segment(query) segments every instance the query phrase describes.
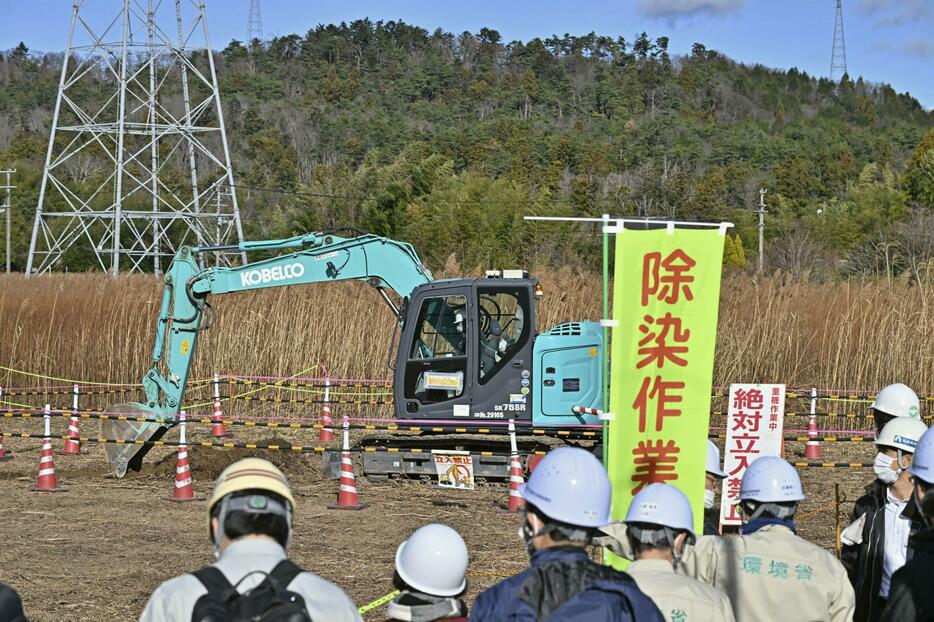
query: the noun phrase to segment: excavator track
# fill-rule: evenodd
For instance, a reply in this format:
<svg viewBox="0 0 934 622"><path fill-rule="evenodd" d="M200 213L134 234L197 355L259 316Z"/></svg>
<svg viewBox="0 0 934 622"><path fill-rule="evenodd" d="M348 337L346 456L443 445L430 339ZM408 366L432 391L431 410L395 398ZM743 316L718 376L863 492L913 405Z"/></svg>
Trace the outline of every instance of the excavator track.
<svg viewBox="0 0 934 622"><path fill-rule="evenodd" d="M417 436L395 437L369 437L362 439L354 448L354 459L360 473L373 482L403 480L437 486L437 475L431 450L467 451L471 454L474 471L474 483L477 488L502 490L508 488L510 444L508 440L495 440L488 437L478 436L422 434ZM520 437L517 442L521 464L526 472L529 456L534 452L544 452L563 443L563 439L527 438ZM340 450L324 453L324 471L330 477L337 480L340 476ZM593 450L593 446L585 444L585 448Z"/></svg>

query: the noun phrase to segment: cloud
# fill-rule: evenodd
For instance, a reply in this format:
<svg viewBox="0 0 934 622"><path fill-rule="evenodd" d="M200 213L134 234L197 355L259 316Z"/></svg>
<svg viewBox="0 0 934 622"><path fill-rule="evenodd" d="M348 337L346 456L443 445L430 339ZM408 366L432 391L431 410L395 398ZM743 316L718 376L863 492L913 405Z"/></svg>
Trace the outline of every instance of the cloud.
<svg viewBox="0 0 934 622"><path fill-rule="evenodd" d="M891 42L884 42L875 46L876 50L892 53L903 56L912 56L922 60L934 59L934 39L918 38L913 39L909 39L895 43Z"/></svg>
<svg viewBox="0 0 934 622"><path fill-rule="evenodd" d="M745 0L638 0L637 8L640 13L653 17L660 17L675 18L700 14L726 14L738 11L745 4Z"/></svg>
<svg viewBox="0 0 934 622"><path fill-rule="evenodd" d="M934 19L934 3L929 0L860 0L858 7L862 12L876 17L876 26L899 26L929 19Z"/></svg>
<svg viewBox="0 0 934 622"><path fill-rule="evenodd" d="M923 60L934 59L934 39L922 39L918 39L908 40L898 45L898 47L902 52L919 58Z"/></svg>

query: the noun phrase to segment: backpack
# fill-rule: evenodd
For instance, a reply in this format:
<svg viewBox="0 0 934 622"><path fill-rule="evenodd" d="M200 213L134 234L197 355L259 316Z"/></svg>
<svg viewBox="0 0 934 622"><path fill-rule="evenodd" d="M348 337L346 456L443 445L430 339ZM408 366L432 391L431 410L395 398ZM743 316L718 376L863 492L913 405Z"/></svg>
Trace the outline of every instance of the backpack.
<svg viewBox="0 0 934 622"><path fill-rule="evenodd" d="M282 560L269 572L261 583L244 594L239 593L236 586L231 584L220 570L212 566L206 567L193 573L209 591L195 603L191 622L312 622L301 594L285 589L302 570L289 560Z"/></svg>

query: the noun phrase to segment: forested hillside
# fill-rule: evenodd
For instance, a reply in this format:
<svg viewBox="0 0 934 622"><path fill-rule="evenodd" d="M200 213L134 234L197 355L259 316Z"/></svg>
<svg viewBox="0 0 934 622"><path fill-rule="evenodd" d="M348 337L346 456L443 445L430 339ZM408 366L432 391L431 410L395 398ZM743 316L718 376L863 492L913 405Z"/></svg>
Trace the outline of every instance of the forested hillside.
<svg viewBox="0 0 934 622"><path fill-rule="evenodd" d="M493 29L459 35L396 22L376 23L364 20L246 45L235 41L217 54L218 72L247 235L252 239L347 225L411 241L430 265L441 266L452 252L463 266L474 267L572 263L591 268L599 256L585 251L594 243L580 228L549 228L522 223L522 215L640 215L735 221L743 247L731 240L728 256L735 265L754 254L756 234L753 210L760 186L768 187L767 257L771 268L836 276L852 274L903 274L923 281L934 254L934 114L890 87L846 78L838 84L802 73L739 64L697 43L688 57L669 55L667 37L567 36L507 43ZM31 54L23 47L4 54L0 66L0 167L18 168L14 236L16 266L24 266L62 56ZM83 178L107 174L107 163L85 162Z"/></svg>

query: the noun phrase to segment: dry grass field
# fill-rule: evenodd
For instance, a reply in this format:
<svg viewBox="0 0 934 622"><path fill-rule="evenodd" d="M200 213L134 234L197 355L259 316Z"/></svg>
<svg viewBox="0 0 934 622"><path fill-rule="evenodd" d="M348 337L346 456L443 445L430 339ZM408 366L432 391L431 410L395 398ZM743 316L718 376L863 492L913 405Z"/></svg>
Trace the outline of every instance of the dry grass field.
<svg viewBox="0 0 934 622"><path fill-rule="evenodd" d="M813 386L840 389L875 389L897 380L921 392L934 393L934 288L913 287L901 282L796 283L777 277L758 279L742 275L726 277L723 283L714 382L782 382L791 387ZM379 296L364 284L343 283L274 289L212 299L218 319L200 340L192 378L205 378L213 372L278 375L318 371L324 364L333 376L388 377L386 365L392 321ZM0 365L46 375L95 381L137 382L149 365L162 284L148 276L114 278L96 275L56 275L40 278L0 277ZM538 310L540 330L564 320L600 318L599 276L566 269L536 272L546 291ZM0 369L0 386L43 384ZM456 265L445 271L456 275Z"/></svg>
<svg viewBox="0 0 934 622"><path fill-rule="evenodd" d="M156 447L147 458L144 470L117 482L107 473L101 445L88 445L84 456L56 456L60 480L70 490L51 496L27 491L36 474L39 440L13 437L4 443L16 459L0 464L0 534L0 579L19 588L32 621L136 620L150 591L163 579L211 562L203 521L204 501L178 505L163 500L170 492L175 459L170 447ZM783 382L790 386L873 390L891 381L902 381L925 393L933 392L934 291L901 283L855 282L839 284L793 283L778 277L756 280L746 276L727 276L723 284L714 384L740 381ZM265 451L291 478L300 502L293 556L300 564L338 583L360 605L389 592L393 550L415 527L430 521L446 522L463 532L471 552L469 601L478 591L523 568L527 558L516 535L517 517L499 512L506 495L497 489L458 493L413 483L360 481L361 494L372 508L350 515L325 508L336 497L336 483L322 477L319 456ZM0 277L0 366L60 378L135 383L148 366L161 287L153 278L92 275L57 275L43 278ZM385 377L391 318L376 294L360 283L280 289L213 300L218 319L201 341L192 378L205 378L214 372L269 375L316 374L326 365L332 376ZM871 476L869 469L811 468L801 471L807 496L800 513L800 534L830 549L834 546L836 515L844 516ZM542 329L562 320L599 318L599 277L565 270L538 272L545 289L539 320ZM195 447L191 453L196 492L204 496L221 467L249 451ZM874 449L865 443L824 443L823 456L826 461L871 462ZM227 403L236 413L316 416L316 407ZM0 387L62 384L0 369ZM6 431L40 431L37 419L0 419ZM315 437L306 430L277 430L276 436L299 444ZM821 426L866 427L866 420L821 417ZM865 403L823 402L828 410L865 412ZM235 440L269 440L263 430L238 428ZM788 459L803 459L803 443L788 443ZM207 439L208 426L192 426L193 441ZM97 435L97 423L83 420L82 434ZM360 412L356 406L335 406L335 416ZM847 501L835 506L835 484ZM62 434L64 421L55 419L52 432ZM807 404L798 400L787 407L801 412ZM801 427L801 418L786 421L786 428ZM367 619L384 619L383 611L374 611ZM60 406L68 406L68 396L56 396ZM113 396L100 396L93 405L100 406ZM42 397L21 397L36 405ZM203 397L205 386L190 392Z"/></svg>

